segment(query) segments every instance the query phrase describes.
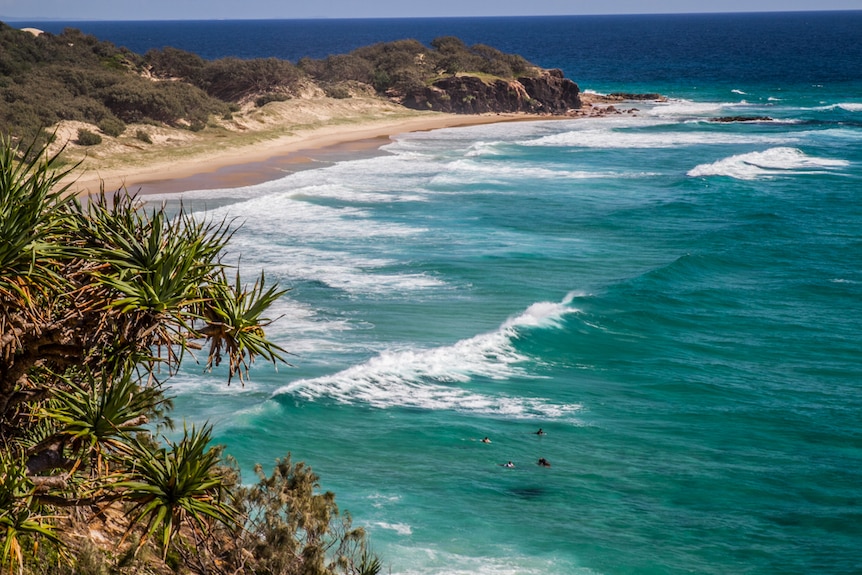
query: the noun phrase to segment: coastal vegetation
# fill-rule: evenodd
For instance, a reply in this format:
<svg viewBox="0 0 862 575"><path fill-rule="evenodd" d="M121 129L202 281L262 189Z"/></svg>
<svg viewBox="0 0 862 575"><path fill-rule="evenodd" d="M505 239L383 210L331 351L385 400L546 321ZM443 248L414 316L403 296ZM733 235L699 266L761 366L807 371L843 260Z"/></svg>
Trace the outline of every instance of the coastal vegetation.
<svg viewBox="0 0 862 575"><path fill-rule="evenodd" d="M124 133L128 125L160 125L199 131L253 107L290 99L327 97L341 99L368 95L419 109L439 109L442 101L455 112L502 111L556 112L578 106L576 86L563 106L543 106L540 93L527 94L517 79L539 79L544 71L517 55L507 54L487 45L468 46L456 37L440 37L427 46L413 39L381 43L321 59L304 58L295 63L273 58L242 60L234 57L208 61L195 54L169 47L153 50L141 55L70 28L59 34L42 33L37 35L0 23L0 132L9 134L17 141L30 141L37 135L47 139L51 127L64 120L91 124L94 134L115 138ZM449 104L453 96L434 86L440 81L463 76L475 77L481 86L503 94L519 93L518 98L467 94L455 96L456 103L482 99L494 102L480 109Z"/></svg>
<svg viewBox="0 0 862 575"><path fill-rule="evenodd" d="M284 291L260 274L254 282L243 281L238 271L223 260L232 232L230 222L198 219L181 209L171 216L164 208L143 208L134 195L101 193L82 203L59 182L75 167L60 167L57 156L38 146L22 150L6 136L0 139L0 530L0 568L17 575L58 574L62 575L143 574L372 574L380 571L380 562L369 550L364 532L339 511L332 493L320 493L318 478L310 468L287 457L277 460L270 476L258 465L258 483L243 485L237 467L212 444L210 425L173 427L168 381L195 350L203 350L205 370L224 371L227 382L244 382L255 359L283 364L286 351L266 337L267 309Z"/></svg>

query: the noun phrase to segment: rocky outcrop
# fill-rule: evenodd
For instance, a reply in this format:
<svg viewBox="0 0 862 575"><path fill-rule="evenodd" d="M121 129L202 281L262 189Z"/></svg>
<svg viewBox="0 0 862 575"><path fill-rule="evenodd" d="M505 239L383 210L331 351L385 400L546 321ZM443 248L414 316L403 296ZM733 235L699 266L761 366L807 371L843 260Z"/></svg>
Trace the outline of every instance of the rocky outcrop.
<svg viewBox="0 0 862 575"><path fill-rule="evenodd" d="M561 70L545 70L537 77L524 77L508 81L500 79L490 81L474 76L465 75L448 77L435 81L432 85L412 92L399 99L404 106L414 109L466 114L521 112L561 115L581 107L579 85L564 77Z"/></svg>
<svg viewBox="0 0 862 575"><path fill-rule="evenodd" d="M540 107L537 111L554 114L563 114L572 109L580 108L581 104L579 95L580 90L577 84L570 80L565 78L562 71L558 69L546 70L540 77L533 77L519 78L519 82L523 85L532 100L539 103Z"/></svg>
<svg viewBox="0 0 862 575"><path fill-rule="evenodd" d="M663 101L667 99L659 93L634 93L614 92L607 95L608 99L615 101Z"/></svg>

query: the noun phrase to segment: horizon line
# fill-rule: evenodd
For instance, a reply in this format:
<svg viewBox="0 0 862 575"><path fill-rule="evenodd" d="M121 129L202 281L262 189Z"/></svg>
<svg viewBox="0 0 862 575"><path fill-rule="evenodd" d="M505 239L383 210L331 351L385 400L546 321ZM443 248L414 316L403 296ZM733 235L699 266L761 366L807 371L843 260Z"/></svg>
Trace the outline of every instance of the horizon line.
<svg viewBox="0 0 862 575"><path fill-rule="evenodd" d="M377 16L373 17L361 16L312 16L297 18L271 17L232 17L204 19L200 18L84 18L38 17L0 16L0 22L164 22L205 22L228 21L279 21L328 20L405 20L428 19L509 18L575 17L622 16L718 15L749 14L791 14L841 12L862 12L862 9L817 9L779 10L741 10L697 12L646 12L567 14L531 14L509 15L502 14L490 15L447 16Z"/></svg>

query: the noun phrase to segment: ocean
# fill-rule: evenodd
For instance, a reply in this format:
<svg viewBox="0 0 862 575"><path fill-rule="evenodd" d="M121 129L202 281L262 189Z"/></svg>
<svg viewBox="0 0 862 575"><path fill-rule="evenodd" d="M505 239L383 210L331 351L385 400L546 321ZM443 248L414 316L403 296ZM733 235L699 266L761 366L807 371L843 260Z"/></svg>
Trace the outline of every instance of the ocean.
<svg viewBox="0 0 862 575"><path fill-rule="evenodd" d="M250 188L185 192L183 202L208 217L237 219L230 259L240 256L247 277L259 269L291 290L275 306L270 334L290 352L291 367L256 364L247 384L226 386L224 373L205 374L191 361L171 383L178 419L215 423L217 440L253 480L252 466L287 454L308 463L370 538L388 573L404 575L505 574L850 574L862 570L862 12L399 20L31 23L56 32L71 25L139 52L170 44L209 57L321 57L377 41L452 35L520 54L545 67L559 67L586 91L662 92L668 102L632 104L638 111L602 118L509 123L398 135L375 156L328 163ZM721 116L768 116L769 121L715 122Z"/></svg>

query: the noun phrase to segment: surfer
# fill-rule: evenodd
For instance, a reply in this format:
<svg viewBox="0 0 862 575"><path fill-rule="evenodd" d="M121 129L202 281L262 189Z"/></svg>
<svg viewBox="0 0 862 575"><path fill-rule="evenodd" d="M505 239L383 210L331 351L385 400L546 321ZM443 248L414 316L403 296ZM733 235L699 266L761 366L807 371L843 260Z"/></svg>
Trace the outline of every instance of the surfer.
<svg viewBox="0 0 862 575"><path fill-rule="evenodd" d="M505 464L503 464L501 465L507 468L514 468L515 466L513 462L511 461L510 461Z"/></svg>
<svg viewBox="0 0 862 575"><path fill-rule="evenodd" d="M538 462L536 463L540 466L545 467L551 467L550 463L547 459L543 458L539 458Z"/></svg>
<svg viewBox="0 0 862 575"><path fill-rule="evenodd" d="M491 442L491 440L486 435L481 441L482 443L486 443L490 444Z"/></svg>
<svg viewBox="0 0 862 575"><path fill-rule="evenodd" d="M540 429L534 434L541 436L546 434L545 433L542 428L538 428Z"/></svg>

